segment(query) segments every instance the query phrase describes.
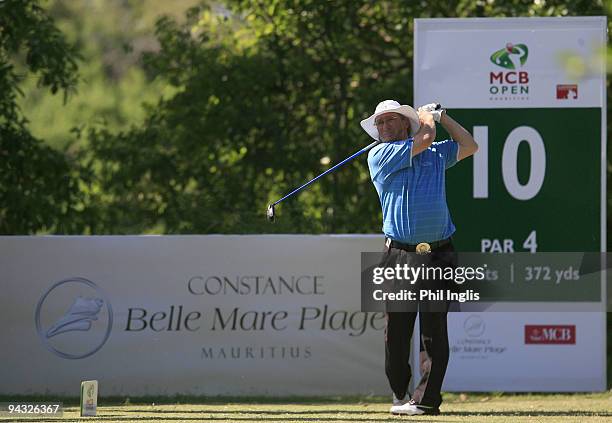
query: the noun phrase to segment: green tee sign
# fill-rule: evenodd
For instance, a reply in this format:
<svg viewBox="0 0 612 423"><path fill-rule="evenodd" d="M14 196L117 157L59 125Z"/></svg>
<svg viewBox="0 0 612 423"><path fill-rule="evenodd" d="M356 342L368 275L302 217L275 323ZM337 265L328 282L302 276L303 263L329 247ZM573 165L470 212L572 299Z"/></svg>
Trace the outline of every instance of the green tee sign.
<svg viewBox="0 0 612 423"><path fill-rule="evenodd" d="M595 61L599 47L605 46L606 20L601 17L558 19L537 18L489 19L417 19L415 27L415 106L435 102L441 103L450 115L471 132L479 145L477 154L447 171L447 197L456 229L455 244L460 251L515 252L605 251L605 80L604 63ZM591 65L581 77L571 79L562 61L565 56ZM449 137L439 124L437 139Z"/></svg>
<svg viewBox="0 0 612 423"><path fill-rule="evenodd" d="M606 43L606 17L574 17L570 18L420 19L415 20L414 76L415 106L436 102L442 104L450 115L474 135L480 151L446 171L447 200L456 229L454 244L459 252L514 253L520 254L486 254L491 260L515 258L510 271L487 279L487 283L495 281L500 292L511 294L512 300L493 300L485 312L463 309L447 316L451 358L443 389L450 391L600 391L606 389L606 315L600 293L605 291L605 274L590 274L590 285L576 270L579 266L554 265L549 255L606 251L606 154L605 65L597 56ZM577 63L584 72L569 74L563 60ZM540 261L538 265L519 266L519 257ZM437 140L448 138L441 125L437 125ZM418 352L418 338L413 343Z"/></svg>

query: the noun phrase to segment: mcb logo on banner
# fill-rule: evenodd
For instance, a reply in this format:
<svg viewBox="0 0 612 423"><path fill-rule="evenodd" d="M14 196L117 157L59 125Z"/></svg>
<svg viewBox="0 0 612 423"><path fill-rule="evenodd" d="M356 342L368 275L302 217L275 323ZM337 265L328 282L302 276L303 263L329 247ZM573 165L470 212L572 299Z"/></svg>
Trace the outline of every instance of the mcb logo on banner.
<svg viewBox="0 0 612 423"><path fill-rule="evenodd" d="M561 344L576 345L576 325L525 325L525 344Z"/></svg>
<svg viewBox="0 0 612 423"><path fill-rule="evenodd" d="M101 348L109 338L113 322L113 313L111 304L106 294L93 282L85 278L75 277L62 280L54 284L42 295L35 309L35 323L38 334L45 348L62 358L69 359L81 359L91 356Z"/></svg>
<svg viewBox="0 0 612 423"><path fill-rule="evenodd" d="M490 100L529 100L529 73L525 70L516 71L521 68L526 64L528 57L528 47L524 44L515 44L508 42L505 48L495 51L490 57L490 61L497 66L507 71L491 71L489 74L489 88Z"/></svg>
<svg viewBox="0 0 612 423"><path fill-rule="evenodd" d="M528 47L524 44L520 44L514 45L511 43L507 43L506 47L497 51L492 54L490 58L493 63L501 67L512 70L517 69L517 65L515 63L514 57L517 57L519 61L521 67L526 63L528 56Z"/></svg>

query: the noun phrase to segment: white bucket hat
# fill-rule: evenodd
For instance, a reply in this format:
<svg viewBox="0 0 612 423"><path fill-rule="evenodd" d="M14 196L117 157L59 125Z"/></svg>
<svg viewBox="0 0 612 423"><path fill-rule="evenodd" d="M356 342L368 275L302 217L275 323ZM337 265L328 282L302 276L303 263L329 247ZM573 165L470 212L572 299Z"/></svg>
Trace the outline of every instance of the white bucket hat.
<svg viewBox="0 0 612 423"><path fill-rule="evenodd" d="M412 137L417 133L420 128L420 121L417 112L411 107L407 105L400 105L396 100L386 100L379 103L376 107L374 114L360 122L363 129L374 139L378 141L379 139L379 135L378 130L375 125L375 121L376 117L384 113L395 112L407 117L410 121L410 127L409 136Z"/></svg>

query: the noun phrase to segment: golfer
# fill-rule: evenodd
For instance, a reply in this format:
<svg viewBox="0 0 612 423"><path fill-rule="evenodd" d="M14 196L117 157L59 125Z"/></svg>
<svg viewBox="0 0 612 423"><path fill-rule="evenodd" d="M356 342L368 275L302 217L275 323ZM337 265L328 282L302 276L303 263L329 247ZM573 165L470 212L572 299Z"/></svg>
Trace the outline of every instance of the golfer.
<svg viewBox="0 0 612 423"><path fill-rule="evenodd" d="M383 141L369 151L368 160L370 175L381 202L385 238L386 262L413 262L418 252L419 262L429 266L437 266L445 253L454 252L451 237L455 230L446 201L445 186L445 171L459 161L474 154L479 149L471 134L442 110L431 104L421 107L418 112L408 105L401 105L395 100L387 100L378 104L373 115L360 122L363 128L373 139ZM408 391L411 374L409 362L411 339L417 315L417 308L403 313L387 310L385 336L385 369L393 394L391 413L412 415L427 414L438 414L442 402L441 389L449 358L447 324L448 302L434 304L427 301L421 301L417 304L421 337L420 368L422 377L411 397ZM451 139L435 143L437 121L450 133ZM430 284L437 281L425 281Z"/></svg>

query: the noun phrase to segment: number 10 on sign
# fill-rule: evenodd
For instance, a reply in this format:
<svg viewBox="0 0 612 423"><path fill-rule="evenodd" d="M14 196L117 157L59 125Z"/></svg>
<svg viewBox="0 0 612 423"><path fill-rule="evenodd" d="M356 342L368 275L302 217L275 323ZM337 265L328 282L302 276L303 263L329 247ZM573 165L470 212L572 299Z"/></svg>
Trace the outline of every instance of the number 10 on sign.
<svg viewBox="0 0 612 423"><path fill-rule="evenodd" d="M512 130L504 142L502 154L502 175L504 184L509 194L514 198L520 200L529 200L535 197L543 185L546 169L546 153L543 139L537 130L529 126L521 126ZM473 134L479 146L479 151L474 155L473 190L474 198L489 198L488 145L488 126L474 126ZM528 182L523 184L519 181L517 169L518 149L522 142L526 142L529 147L531 162Z"/></svg>

